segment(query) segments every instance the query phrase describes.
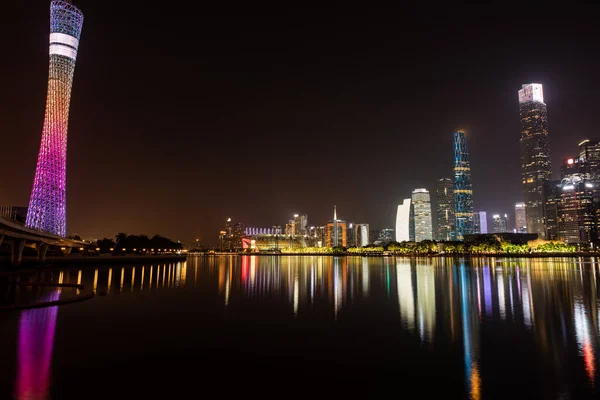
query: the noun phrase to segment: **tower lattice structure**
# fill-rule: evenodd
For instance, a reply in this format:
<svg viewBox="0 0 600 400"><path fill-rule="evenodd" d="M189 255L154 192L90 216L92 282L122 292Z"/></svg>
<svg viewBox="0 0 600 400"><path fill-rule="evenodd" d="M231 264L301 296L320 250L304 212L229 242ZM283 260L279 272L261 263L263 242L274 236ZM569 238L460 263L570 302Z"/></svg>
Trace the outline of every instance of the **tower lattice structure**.
<svg viewBox="0 0 600 400"><path fill-rule="evenodd" d="M68 121L73 78L77 53L83 22L83 13L68 1L52 0L50 6L49 78L43 131L26 221L27 227L64 237L66 233L66 166Z"/></svg>

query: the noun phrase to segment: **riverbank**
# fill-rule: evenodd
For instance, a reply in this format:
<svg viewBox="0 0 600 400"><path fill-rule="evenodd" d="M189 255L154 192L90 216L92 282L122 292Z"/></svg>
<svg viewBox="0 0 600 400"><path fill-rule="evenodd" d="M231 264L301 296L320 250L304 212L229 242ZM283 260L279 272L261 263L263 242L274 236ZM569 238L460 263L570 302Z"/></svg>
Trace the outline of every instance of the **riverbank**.
<svg viewBox="0 0 600 400"><path fill-rule="evenodd" d="M46 258L44 266L52 265L53 266L73 265L88 264L92 265L103 264L132 264L158 262L168 262L185 261L187 255L179 254L141 255L116 255L108 254L106 255L96 255L92 256L88 255L51 256ZM42 265L35 257L23 257L22 264L18 267L11 267L9 258L4 258L0 259L0 268L4 269L13 270L23 268L28 268Z"/></svg>

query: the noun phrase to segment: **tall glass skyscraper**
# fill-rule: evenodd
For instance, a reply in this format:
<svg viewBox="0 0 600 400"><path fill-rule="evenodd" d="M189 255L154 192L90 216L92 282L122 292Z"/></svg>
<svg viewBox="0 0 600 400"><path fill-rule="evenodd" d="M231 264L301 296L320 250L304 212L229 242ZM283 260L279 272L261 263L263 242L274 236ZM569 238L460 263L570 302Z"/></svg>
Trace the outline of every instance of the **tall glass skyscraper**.
<svg viewBox="0 0 600 400"><path fill-rule="evenodd" d="M488 233L487 222L487 212L485 211L478 211L473 213L473 233L476 234L486 234Z"/></svg>
<svg viewBox="0 0 600 400"><path fill-rule="evenodd" d="M432 215L430 197L429 191L425 189L421 188L420 189L416 189L412 192L411 201L413 206L414 218L414 241L419 242L425 240L433 240L432 229Z"/></svg>
<svg viewBox="0 0 600 400"><path fill-rule="evenodd" d="M527 233L526 212L525 203L521 202L515 204L515 229L517 233Z"/></svg>
<svg viewBox="0 0 600 400"><path fill-rule="evenodd" d="M473 233L473 200L470 165L466 136L464 132L457 130L454 134L454 187L455 205L456 227L456 240L464 240L464 235Z"/></svg>
<svg viewBox="0 0 600 400"><path fill-rule="evenodd" d="M437 221L438 225L437 234L437 240L449 241L455 239L455 214L454 183L451 178L443 178L438 180L436 187L437 213Z"/></svg>
<svg viewBox="0 0 600 400"><path fill-rule="evenodd" d="M545 182L551 180L552 175L549 148L547 120L547 110L543 95L543 89L541 84L532 83L522 85L522 89L518 91L521 128L521 136L520 140L523 193L524 197L527 229L529 233L537 233L540 238L546 238L543 190Z"/></svg>
<svg viewBox="0 0 600 400"><path fill-rule="evenodd" d="M72 85L76 59L83 22L83 13L68 1L53 0L50 5L49 76L45 116L41 141L34 181L29 204L26 222L27 227L64 237L66 233L66 176L67 132Z"/></svg>

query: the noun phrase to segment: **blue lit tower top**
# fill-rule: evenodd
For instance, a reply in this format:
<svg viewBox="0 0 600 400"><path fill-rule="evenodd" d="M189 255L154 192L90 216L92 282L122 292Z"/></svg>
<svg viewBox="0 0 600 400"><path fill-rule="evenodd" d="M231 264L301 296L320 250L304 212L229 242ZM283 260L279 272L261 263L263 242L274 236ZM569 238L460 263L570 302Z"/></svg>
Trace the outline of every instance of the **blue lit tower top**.
<svg viewBox="0 0 600 400"><path fill-rule="evenodd" d="M467 145L467 140L464 132L460 131L456 131L453 136L454 138L454 185L456 228L456 237L459 241L464 239L464 235L473 233L473 200L470 164Z"/></svg>

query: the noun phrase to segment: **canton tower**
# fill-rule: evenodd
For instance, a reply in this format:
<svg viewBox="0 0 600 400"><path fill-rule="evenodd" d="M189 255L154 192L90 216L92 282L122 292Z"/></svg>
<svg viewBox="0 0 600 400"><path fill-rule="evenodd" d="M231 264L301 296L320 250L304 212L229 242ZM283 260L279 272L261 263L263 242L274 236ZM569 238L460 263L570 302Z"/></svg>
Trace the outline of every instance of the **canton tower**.
<svg viewBox="0 0 600 400"><path fill-rule="evenodd" d="M67 134L71 91L78 47L83 23L83 14L79 9L73 6L69 0L53 0L50 5L49 76L45 116L35 175L26 220L26 227L61 236L66 236L66 172Z"/></svg>

